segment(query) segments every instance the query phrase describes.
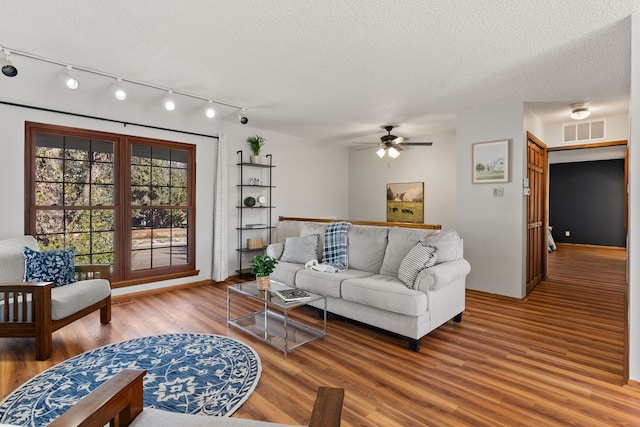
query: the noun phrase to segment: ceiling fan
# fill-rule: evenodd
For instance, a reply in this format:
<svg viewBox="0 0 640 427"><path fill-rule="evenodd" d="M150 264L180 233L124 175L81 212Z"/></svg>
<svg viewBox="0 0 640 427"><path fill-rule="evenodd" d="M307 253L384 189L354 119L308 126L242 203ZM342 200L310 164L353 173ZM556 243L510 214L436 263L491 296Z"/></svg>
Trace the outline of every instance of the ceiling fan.
<svg viewBox="0 0 640 427"><path fill-rule="evenodd" d="M366 144L372 146L359 149L355 151L359 151L371 148L378 148L376 153L381 159L388 153L389 157L396 158L400 155L400 151L403 151L403 147L410 146L431 146L433 142L406 142L408 138L399 137L391 134L391 130L395 127L391 125L385 125L383 128L387 131L387 135L382 136L380 143L355 143L358 144Z"/></svg>

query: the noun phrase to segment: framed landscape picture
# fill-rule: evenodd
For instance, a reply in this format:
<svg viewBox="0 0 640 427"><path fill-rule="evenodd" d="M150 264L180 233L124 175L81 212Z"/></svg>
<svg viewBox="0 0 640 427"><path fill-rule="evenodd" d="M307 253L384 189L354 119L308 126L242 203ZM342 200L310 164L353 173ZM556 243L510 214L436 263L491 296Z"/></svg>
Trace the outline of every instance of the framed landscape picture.
<svg viewBox="0 0 640 427"><path fill-rule="evenodd" d="M493 141L476 143L472 145L472 183L486 183L509 182L509 140L501 140L499 141Z"/></svg>
<svg viewBox="0 0 640 427"><path fill-rule="evenodd" d="M424 223L424 182L410 182L408 183L390 183L386 185L386 194L387 222Z"/></svg>

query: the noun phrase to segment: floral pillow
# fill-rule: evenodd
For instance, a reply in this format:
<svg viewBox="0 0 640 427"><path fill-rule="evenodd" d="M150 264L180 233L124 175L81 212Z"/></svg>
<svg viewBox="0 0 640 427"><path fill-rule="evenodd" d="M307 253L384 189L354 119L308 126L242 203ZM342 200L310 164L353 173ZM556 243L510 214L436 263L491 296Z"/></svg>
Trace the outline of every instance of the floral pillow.
<svg viewBox="0 0 640 427"><path fill-rule="evenodd" d="M75 265L74 261L75 253L75 248L63 250L37 251L24 246L23 252L25 257L25 282L52 282L54 286L60 286L75 282Z"/></svg>

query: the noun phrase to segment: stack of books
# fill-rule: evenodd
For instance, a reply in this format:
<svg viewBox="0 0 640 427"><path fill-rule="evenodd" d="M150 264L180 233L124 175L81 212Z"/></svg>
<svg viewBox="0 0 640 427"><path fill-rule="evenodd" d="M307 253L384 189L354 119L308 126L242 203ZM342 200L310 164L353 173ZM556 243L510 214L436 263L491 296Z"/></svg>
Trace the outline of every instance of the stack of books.
<svg viewBox="0 0 640 427"><path fill-rule="evenodd" d="M245 228L265 228L268 226L265 224L261 223L257 223L255 224L245 224Z"/></svg>
<svg viewBox="0 0 640 427"><path fill-rule="evenodd" d="M306 299L311 298L311 295L307 292L301 289L287 289L283 290L277 290L273 292L280 297L283 301L288 302L297 301Z"/></svg>

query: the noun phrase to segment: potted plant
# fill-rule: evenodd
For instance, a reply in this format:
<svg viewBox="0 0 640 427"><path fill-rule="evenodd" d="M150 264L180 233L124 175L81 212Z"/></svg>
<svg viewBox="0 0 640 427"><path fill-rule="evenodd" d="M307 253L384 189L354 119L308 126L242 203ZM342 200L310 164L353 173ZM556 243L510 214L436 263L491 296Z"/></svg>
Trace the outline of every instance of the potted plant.
<svg viewBox="0 0 640 427"><path fill-rule="evenodd" d="M256 276L257 286L259 290L265 290L270 288L270 274L274 271L275 267L279 260L271 257L265 254L261 255L258 255L253 258L250 263L251 267L251 273Z"/></svg>
<svg viewBox="0 0 640 427"><path fill-rule="evenodd" d="M260 156L261 150L265 143L265 138L256 134L255 136L251 136L246 139L248 143L252 154L250 158L251 163L255 163L256 164L260 163Z"/></svg>

